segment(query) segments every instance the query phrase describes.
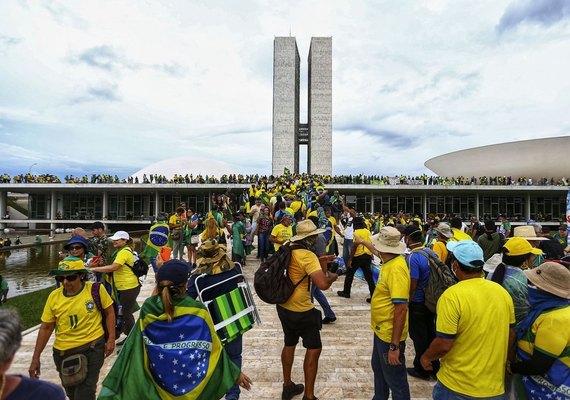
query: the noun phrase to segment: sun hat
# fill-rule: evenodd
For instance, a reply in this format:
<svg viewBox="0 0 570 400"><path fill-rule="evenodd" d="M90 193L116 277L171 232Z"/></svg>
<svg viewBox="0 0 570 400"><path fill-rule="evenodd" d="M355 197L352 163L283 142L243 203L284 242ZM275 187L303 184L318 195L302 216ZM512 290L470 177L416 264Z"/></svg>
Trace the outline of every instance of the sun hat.
<svg viewBox="0 0 570 400"><path fill-rule="evenodd" d="M435 227L435 231L439 233L444 236L444 237L449 238L453 237L453 233L450 226L446 223L440 223Z"/></svg>
<svg viewBox="0 0 570 400"><path fill-rule="evenodd" d="M69 252L69 248L71 245L79 243L80 244L87 250L89 249L89 241L81 236L77 235L72 237L71 238L66 245L65 243L63 248Z"/></svg>
<svg viewBox="0 0 570 400"><path fill-rule="evenodd" d="M118 231L108 239L114 241L122 239L125 240L129 240L130 236L129 235L126 231Z"/></svg>
<svg viewBox="0 0 570 400"><path fill-rule="evenodd" d="M525 274L528 280L540 289L565 299L570 299L570 271L564 266L555 262L545 262L537 267L529 270L523 271Z"/></svg>
<svg viewBox="0 0 570 400"><path fill-rule="evenodd" d="M289 239L293 242L301 240L309 236L317 235L317 234L325 232L326 230L321 228L317 228L315 224L311 220L307 219L302 221L297 224L296 229L297 234Z"/></svg>
<svg viewBox="0 0 570 400"><path fill-rule="evenodd" d="M379 252L393 254L403 254L406 250L406 245L400 241L401 237L400 231L393 227L383 227L378 234L372 236L372 242L374 246Z"/></svg>
<svg viewBox="0 0 570 400"><path fill-rule="evenodd" d="M75 257L67 257L58 263L58 268L52 269L49 273L50 276L57 276L79 274L86 273L90 272L85 268L83 261L79 258Z"/></svg>
<svg viewBox="0 0 570 400"><path fill-rule="evenodd" d="M166 281L170 281L175 285L179 285L187 282L189 275L190 266L187 262L180 260L174 259L165 262L158 270L156 274L156 282Z"/></svg>
<svg viewBox="0 0 570 400"><path fill-rule="evenodd" d="M538 241L549 240L547 239L549 238L536 236L536 232L534 227L531 225L528 225L524 226L518 226L514 228L514 237L519 237L527 240L528 241Z"/></svg>
<svg viewBox="0 0 570 400"><path fill-rule="evenodd" d="M543 253L541 249L535 248L529 243L527 239L520 237L513 237L508 239L503 246L507 251L507 253L503 253L512 256L516 256L523 255L531 253L536 255L540 255Z"/></svg>
<svg viewBox="0 0 570 400"><path fill-rule="evenodd" d="M460 241L451 241L447 243L446 247L461 264L468 267L476 269L483 267L484 263L483 251L481 247L475 242L471 240L462 240Z"/></svg>

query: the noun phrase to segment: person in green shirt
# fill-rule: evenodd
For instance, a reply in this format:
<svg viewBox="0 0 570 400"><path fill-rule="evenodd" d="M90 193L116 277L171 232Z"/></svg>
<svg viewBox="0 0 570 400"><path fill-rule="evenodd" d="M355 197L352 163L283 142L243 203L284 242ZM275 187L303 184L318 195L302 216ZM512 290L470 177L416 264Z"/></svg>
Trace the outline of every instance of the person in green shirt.
<svg viewBox="0 0 570 400"><path fill-rule="evenodd" d="M5 279L0 275L0 300L2 303L7 301L7 295L9 290L8 281Z"/></svg>

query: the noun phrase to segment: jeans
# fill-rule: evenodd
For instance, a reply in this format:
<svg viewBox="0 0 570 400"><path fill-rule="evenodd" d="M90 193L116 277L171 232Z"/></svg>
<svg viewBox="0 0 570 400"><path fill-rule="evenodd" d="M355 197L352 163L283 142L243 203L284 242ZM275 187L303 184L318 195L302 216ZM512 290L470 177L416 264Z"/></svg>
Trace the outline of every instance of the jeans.
<svg viewBox="0 0 570 400"><path fill-rule="evenodd" d="M346 239L345 237L343 244L343 254L342 256L346 265L348 265L348 259L349 261L352 245L353 239Z"/></svg>
<svg viewBox="0 0 570 400"><path fill-rule="evenodd" d="M177 240L172 240L172 259L177 259L182 260L184 255L184 244L181 236L181 238ZM183 234L182 232L181 235Z"/></svg>
<svg viewBox="0 0 570 400"><path fill-rule="evenodd" d="M461 394L451 390L446 387L440 382L438 381L434 387L432 394L434 400L501 400L506 397L503 395L488 397L473 397Z"/></svg>
<svg viewBox="0 0 570 400"><path fill-rule="evenodd" d="M249 235L251 243L253 244L254 243L255 231L257 229L257 225L258 225L257 221L251 223L251 230Z"/></svg>
<svg viewBox="0 0 570 400"><path fill-rule="evenodd" d="M400 353L399 360L402 365L395 366L388 364L389 343L383 341L374 334L374 338L372 358L371 362L374 375L374 395L373 400L388 400L391 391L393 400L410 400L410 394L405 363L405 342L400 342Z"/></svg>
<svg viewBox="0 0 570 400"><path fill-rule="evenodd" d="M74 349L67 350L63 356L61 355L60 351L54 348L53 351L53 358L58 372L60 372L62 360L70 355L79 354L84 354L87 358L87 366L88 370L86 379L80 384L69 387L64 387L66 394L70 400L96 400L96 391L99 378L99 374L104 362L104 353L105 341L102 337L94 347L86 349L82 351L74 351Z"/></svg>
<svg viewBox="0 0 570 400"><path fill-rule="evenodd" d="M258 253L261 259L263 260L267 258L269 254L269 247L270 243L269 239L270 233L269 231L267 232L259 233L258 236Z"/></svg>
<svg viewBox="0 0 570 400"><path fill-rule="evenodd" d="M229 343L224 346L224 348L233 363L237 365L241 370L242 364L242 335L240 335ZM240 395L240 388L238 384L234 384L226 393L226 400L235 400L239 399Z"/></svg>
<svg viewBox="0 0 570 400"><path fill-rule="evenodd" d="M414 368L417 372L427 375L432 373L424 370L420 362L420 358L427 349L435 337L435 315L426 307L424 303L416 302L409 302L409 334L413 342L415 351ZM437 373L439 369L439 361L432 362L433 369L433 373Z"/></svg>
<svg viewBox="0 0 570 400"><path fill-rule="evenodd" d="M312 303L315 297L321 307L325 316L331 319L335 319L336 316L331 307L325 295L316 285L312 285L311 298Z"/></svg>

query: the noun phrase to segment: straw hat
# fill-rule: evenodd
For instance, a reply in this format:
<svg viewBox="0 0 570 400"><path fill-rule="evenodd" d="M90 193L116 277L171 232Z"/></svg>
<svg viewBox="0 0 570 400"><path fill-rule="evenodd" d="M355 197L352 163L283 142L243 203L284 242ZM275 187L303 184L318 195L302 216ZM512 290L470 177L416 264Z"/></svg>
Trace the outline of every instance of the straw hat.
<svg viewBox="0 0 570 400"><path fill-rule="evenodd" d="M293 242L301 240L309 236L317 235L317 234L325 232L327 230L317 228L315 224L311 220L307 219L302 221L297 224L296 229L297 235L290 238L290 241Z"/></svg>
<svg viewBox="0 0 570 400"><path fill-rule="evenodd" d="M555 262L546 262L535 268L524 271L527 279L540 289L565 299L570 299L570 271L564 266Z"/></svg>
<svg viewBox="0 0 570 400"><path fill-rule="evenodd" d="M406 245L400 241L401 237L400 231L393 227L383 227L380 232L372 237L372 242L377 250L382 253L397 254L403 254L406 250Z"/></svg>
<svg viewBox="0 0 570 400"><path fill-rule="evenodd" d="M529 241L539 241L548 240L548 238L544 237L540 237L536 236L536 233L534 227L530 225L527 225L523 226L518 226L514 228L514 237L519 237L525 239Z"/></svg>

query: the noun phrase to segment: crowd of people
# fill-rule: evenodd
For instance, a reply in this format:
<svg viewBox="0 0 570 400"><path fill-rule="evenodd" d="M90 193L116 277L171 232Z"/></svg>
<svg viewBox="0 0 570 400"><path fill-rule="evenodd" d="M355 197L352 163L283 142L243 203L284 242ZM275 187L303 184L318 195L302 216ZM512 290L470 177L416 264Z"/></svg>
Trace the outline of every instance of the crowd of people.
<svg viewBox="0 0 570 400"><path fill-rule="evenodd" d="M227 279L239 275L255 245L258 262L266 262L279 248L292 246L288 275L296 286L288 300L275 308L284 333L281 357L283 376L282 400L302 394L304 400L316 399L315 384L322 347L320 327L338 320L324 292L345 272L343 287L336 295L350 299L355 273L359 268L367 285L373 343L370 350L374 384L374 399L410 399L408 377L437 380L433 393L434 399L568 398L570 387L570 307L570 283L568 231L564 223L554 235L536 223L513 227L504 213L495 220L465 222L457 216L418 216L402 211L389 215L363 215L338 192L328 193L321 181L310 180L293 183L282 181L269 190L253 184L242 201L235 202L230 192L213 195L211 210L202 219L182 202L171 215L161 215L143 239L147 246L137 255L130 234L120 230L107 239L103 222L92 224L90 233L78 228L64 248L58 267L51 272L59 286L47 299L29 372L32 379L41 377L40 355L55 331L53 359L69 399L94 399L103 359L119 347L119 357L104 382L98 398L156 398L192 392L210 399L239 399L241 388L250 389L251 379L242 372L242 330L228 343L205 333L212 331L213 322L202 303L195 300L203 288L195 282L200 275L208 285L220 283L219 292L202 298L207 301L236 289ZM136 324L133 315L141 286L132 268L137 259L146 257L157 277L154 294L145 301ZM305 383L293 383L294 354L300 338L306 350L303 365ZM405 351L408 334L414 347L413 367L405 368ZM202 356L195 373L177 363ZM174 374L163 368L163 358L176 367ZM208 343L206 352L190 343ZM373 274L377 261L381 266L378 278ZM314 307L315 299L325 315Z"/></svg>
<svg viewBox="0 0 570 400"><path fill-rule="evenodd" d="M51 183L92 184L207 184L255 184L272 185L286 181L291 182L297 182L301 180L317 180L325 184L387 185L476 185L559 186L568 186L568 178L542 177L538 179L529 177L495 176L468 177L460 176L455 177L429 176L425 174L419 176L399 175L390 176L386 175L367 175L363 174L335 175L321 175L295 174L287 173L281 176L252 174L224 174L219 177L211 175L191 174L174 174L172 178L159 174L144 174L141 179L131 176L121 179L117 175L97 174L79 176L67 175L61 180L58 176L51 174L34 175L30 173L13 175L13 177L5 173L0 176L0 183L38 183L47 184Z"/></svg>

